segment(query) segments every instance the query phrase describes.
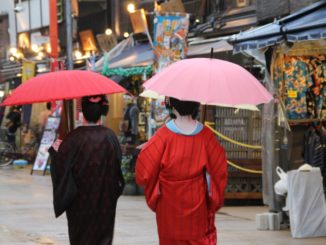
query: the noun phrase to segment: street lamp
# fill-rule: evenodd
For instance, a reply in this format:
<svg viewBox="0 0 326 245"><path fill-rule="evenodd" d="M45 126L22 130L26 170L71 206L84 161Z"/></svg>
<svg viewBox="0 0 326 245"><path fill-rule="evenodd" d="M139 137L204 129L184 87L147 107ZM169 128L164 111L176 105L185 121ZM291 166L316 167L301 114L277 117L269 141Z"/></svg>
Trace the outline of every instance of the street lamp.
<svg viewBox="0 0 326 245"><path fill-rule="evenodd" d="M77 59L81 59L82 58L82 54L79 50L75 50L74 53L75 58Z"/></svg>
<svg viewBox="0 0 326 245"><path fill-rule="evenodd" d="M38 45L34 44L32 44L31 48L34 53L35 51L35 53L39 52L39 48Z"/></svg>
<svg viewBox="0 0 326 245"><path fill-rule="evenodd" d="M128 32L124 32L123 34L124 38L128 38L129 37L129 33Z"/></svg>
<svg viewBox="0 0 326 245"><path fill-rule="evenodd" d="M106 28L105 34L109 36L110 35L114 32L111 31L113 30L109 28L107 30Z"/></svg>
<svg viewBox="0 0 326 245"><path fill-rule="evenodd" d="M127 6L127 10L130 14L131 13L135 12L135 4L131 3L130 2Z"/></svg>
<svg viewBox="0 0 326 245"><path fill-rule="evenodd" d="M10 48L9 52L13 55L15 56L18 52L17 48L13 47L11 48Z"/></svg>

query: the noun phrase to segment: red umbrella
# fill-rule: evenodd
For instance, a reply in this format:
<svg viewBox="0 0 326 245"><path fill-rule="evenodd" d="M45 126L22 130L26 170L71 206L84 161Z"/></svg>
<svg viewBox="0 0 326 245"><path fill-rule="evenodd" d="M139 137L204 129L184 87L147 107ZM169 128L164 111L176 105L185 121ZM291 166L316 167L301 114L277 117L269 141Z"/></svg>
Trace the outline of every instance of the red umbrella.
<svg viewBox="0 0 326 245"><path fill-rule="evenodd" d="M7 97L1 105L5 106L27 104L60 100L67 100L91 95L102 94L127 93L127 91L122 87L112 80L102 75L91 71L71 70L65 70L63 71L51 72L29 79L14 90L11 95Z"/></svg>

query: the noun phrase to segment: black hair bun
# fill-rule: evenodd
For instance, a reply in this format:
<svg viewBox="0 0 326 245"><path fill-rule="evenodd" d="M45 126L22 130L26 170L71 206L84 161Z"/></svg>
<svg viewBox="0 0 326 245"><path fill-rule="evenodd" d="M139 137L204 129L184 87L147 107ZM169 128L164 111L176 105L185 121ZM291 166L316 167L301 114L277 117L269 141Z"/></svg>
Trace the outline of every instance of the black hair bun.
<svg viewBox="0 0 326 245"><path fill-rule="evenodd" d="M90 96L84 96L82 99L82 109L84 116L85 117L87 121L93 122L97 122L99 119L101 115L106 116L109 110L109 105L108 100L106 95L94 95Z"/></svg>

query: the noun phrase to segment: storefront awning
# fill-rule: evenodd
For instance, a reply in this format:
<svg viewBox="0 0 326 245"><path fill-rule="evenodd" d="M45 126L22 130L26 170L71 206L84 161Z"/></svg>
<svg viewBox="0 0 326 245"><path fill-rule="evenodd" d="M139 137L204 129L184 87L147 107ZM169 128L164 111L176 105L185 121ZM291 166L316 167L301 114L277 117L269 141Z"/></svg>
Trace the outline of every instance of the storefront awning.
<svg viewBox="0 0 326 245"><path fill-rule="evenodd" d="M317 40L326 38L326 1L320 1L290 15L272 23L250 30L241 33L233 36L229 41L234 45L234 52L239 52L251 49L258 49L274 45L285 41L292 42L307 40Z"/></svg>
<svg viewBox="0 0 326 245"><path fill-rule="evenodd" d="M140 44L125 50L119 55L115 57L111 60L108 60L108 67L109 69L116 68L122 68L138 66L147 66L153 64L154 55L150 44Z"/></svg>
<svg viewBox="0 0 326 245"><path fill-rule="evenodd" d="M17 76L21 76L22 69L21 64L15 63L9 63L8 62L0 64L0 84L5 82L11 79L13 79L17 77Z"/></svg>
<svg viewBox="0 0 326 245"><path fill-rule="evenodd" d="M233 49L233 46L229 44L226 40L216 39L208 39L200 41L197 42L189 43L188 52L187 56L189 57L194 56L209 54L210 53L212 48L213 48L214 53L219 52L229 51Z"/></svg>

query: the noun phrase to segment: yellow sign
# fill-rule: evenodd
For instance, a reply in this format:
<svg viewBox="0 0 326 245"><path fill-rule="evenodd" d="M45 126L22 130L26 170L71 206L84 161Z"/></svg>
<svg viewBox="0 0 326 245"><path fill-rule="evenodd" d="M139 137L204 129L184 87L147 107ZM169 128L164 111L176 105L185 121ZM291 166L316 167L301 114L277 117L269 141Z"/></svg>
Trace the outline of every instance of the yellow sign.
<svg viewBox="0 0 326 245"><path fill-rule="evenodd" d="M81 38L82 47L84 51L97 51L96 43L93 32L90 28L89 30L87 30L79 32L80 40Z"/></svg>
<svg viewBox="0 0 326 245"><path fill-rule="evenodd" d="M294 90L289 90L288 93L288 98L297 98L298 96L298 92Z"/></svg>
<svg viewBox="0 0 326 245"><path fill-rule="evenodd" d="M22 74L22 82L24 82L29 79L33 78L35 76L36 66L34 62L32 61L25 60L23 61Z"/></svg>
<svg viewBox="0 0 326 245"><path fill-rule="evenodd" d="M135 34L140 33L147 33L148 29L147 21L146 16L144 9L139 9L141 10L137 10L129 14L130 16L131 21L133 29L133 31Z"/></svg>

